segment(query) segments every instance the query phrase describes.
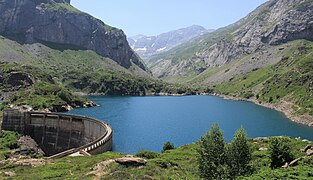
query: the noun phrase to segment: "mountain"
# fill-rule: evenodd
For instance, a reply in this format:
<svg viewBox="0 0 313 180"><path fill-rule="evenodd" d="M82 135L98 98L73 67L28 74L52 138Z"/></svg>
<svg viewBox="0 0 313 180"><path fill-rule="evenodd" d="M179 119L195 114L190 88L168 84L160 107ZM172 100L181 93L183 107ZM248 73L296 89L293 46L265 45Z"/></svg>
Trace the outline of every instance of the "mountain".
<svg viewBox="0 0 313 180"><path fill-rule="evenodd" d="M3 36L24 44L40 43L53 48L60 49L68 49L91 50L104 57L110 58L122 66L128 68L135 64L143 70L147 70L145 66L129 46L125 35L122 30L108 26L101 21L87 14L82 12L70 5L70 0L18 0L14 1L10 0L0 0L0 34Z"/></svg>
<svg viewBox="0 0 313 180"><path fill-rule="evenodd" d="M295 40L300 39L313 40L312 31L313 33L312 12L312 0L271 0L260 6L246 17L235 23L224 28L219 29L200 38L195 41L183 44L166 52L150 57L150 61L159 62L151 68L156 77L163 77L175 81L175 77L181 79L194 77L202 73L207 70L224 66L239 60L248 55L259 53L271 54L273 47ZM257 64L261 61L256 61L245 72L251 71L253 69L263 67L277 62L271 58L263 63ZM211 79L210 83L216 79ZM236 71L237 74L241 72Z"/></svg>
<svg viewBox="0 0 313 180"><path fill-rule="evenodd" d="M161 34L157 36L151 36L139 35L132 37L128 38L128 41L133 50L137 52L142 58L146 59L150 56L158 53L167 51L174 47L194 39L200 36L212 31L213 30L207 30L201 26L194 25L189 27L176 30Z"/></svg>
<svg viewBox="0 0 313 180"><path fill-rule="evenodd" d="M196 85L207 86L217 93L227 94L233 96L258 99L255 102L266 103L277 103L277 106L288 104L290 112L295 111L300 114L307 113L313 114L312 106L313 102L313 73L312 69L313 65L313 41L313 0L270 0L260 6L246 17L235 23L198 38L197 40L185 43L168 51L151 56L150 61L157 62L151 66L152 74L169 82L177 82Z"/></svg>
<svg viewBox="0 0 313 180"><path fill-rule="evenodd" d="M182 86L168 84L154 78L139 57L129 46L123 31L109 26L97 19L76 9L69 4L70 0L0 0L0 111L11 104L19 106L24 105L29 105L36 110L60 111L82 106L86 99L78 97L76 93L81 94L124 95L142 95L158 93L187 93L192 91Z"/></svg>

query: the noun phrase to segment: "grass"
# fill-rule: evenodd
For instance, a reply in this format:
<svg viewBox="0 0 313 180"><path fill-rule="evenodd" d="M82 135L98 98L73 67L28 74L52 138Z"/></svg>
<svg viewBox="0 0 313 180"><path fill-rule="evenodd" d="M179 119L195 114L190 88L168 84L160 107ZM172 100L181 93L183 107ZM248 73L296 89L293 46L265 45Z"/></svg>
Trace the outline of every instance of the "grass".
<svg viewBox="0 0 313 180"><path fill-rule="evenodd" d="M87 101L87 99L83 98L73 95L70 91L54 81L52 77L48 75L43 71L38 68L30 66L23 66L16 64L9 64L5 63L0 65L0 74L5 80L9 80L9 74L12 72L17 72L26 74L33 79L35 83L28 87L21 87L11 98L6 100L5 102L1 104L1 111L5 105L10 103L17 105L29 105L36 110L44 109L48 108L49 109L53 108L54 106L58 106L75 103L80 104ZM9 85L1 83L0 86L0 91L14 91Z"/></svg>
<svg viewBox="0 0 313 180"><path fill-rule="evenodd" d="M10 154L11 150L17 147L17 141L20 136L17 133L9 131L3 131L1 132L0 133L0 161L5 159Z"/></svg>
<svg viewBox="0 0 313 180"><path fill-rule="evenodd" d="M73 92L96 93L106 95L144 95L152 93L158 93L162 92L169 93L193 93L196 89L181 85L165 83L159 80L154 79L148 75L145 77L133 75L135 70L128 70L118 65L112 60L102 57L91 51L77 50L65 50L63 51L52 49L40 44L36 44L37 50L36 54L27 51L22 47L5 39L0 39L0 44L5 44L11 48L14 53L18 53L23 60L21 61L0 64L0 75L5 77L11 72L20 72L28 74L35 80L35 84L30 87L20 89L6 104L12 103L18 105L30 105L36 109L51 109L52 106L70 104L73 102L80 102L85 100L73 95ZM10 90L6 85L0 82L0 92ZM0 47L0 53L6 51Z"/></svg>
<svg viewBox="0 0 313 180"><path fill-rule="evenodd" d="M130 166L128 167L113 163L107 168L108 173L101 178L103 179L141 179L148 176L157 179L201 179L198 177L197 158L197 154L196 150L198 146L197 142L192 144L183 146L152 157L149 159L147 165L139 168ZM93 179L91 175L85 176L98 163L110 159L120 158L124 156L124 154L112 152L106 153L90 157L69 157L53 160L45 166L35 167L24 166L8 164L0 165L0 172L11 171L17 174L13 179L58 179ZM285 169L284 168L272 169L269 167L270 161L269 151L259 151L259 147L268 148L268 144L269 140L267 139L250 139L249 142L253 151L252 161L251 164L254 168L254 173L246 177L240 177L237 179L284 179L288 178L301 179L308 179L312 178L313 157L310 157L300 162L298 166L292 167ZM291 139L292 153L297 157L301 157L305 155L300 149L304 148L308 143L297 140ZM0 174L0 178L4 178L4 175Z"/></svg>
<svg viewBox="0 0 313 180"><path fill-rule="evenodd" d="M295 113L300 114L307 114L313 115L313 90L312 86L313 72L312 70L313 66L313 43L305 41L292 48L287 54L284 55L285 58L275 65L262 68L245 74L239 75L227 82L219 85L215 88L216 92L228 95L240 97L244 97L248 94L257 98L261 102L270 102L275 103L284 100L290 101L296 105L295 109Z"/></svg>
<svg viewBox="0 0 313 180"><path fill-rule="evenodd" d="M75 13L79 14L82 13L82 12L74 7L67 3L57 3L53 1L49 1L49 3L45 4L43 4L39 5L43 8L45 8L50 11L55 11L68 12Z"/></svg>

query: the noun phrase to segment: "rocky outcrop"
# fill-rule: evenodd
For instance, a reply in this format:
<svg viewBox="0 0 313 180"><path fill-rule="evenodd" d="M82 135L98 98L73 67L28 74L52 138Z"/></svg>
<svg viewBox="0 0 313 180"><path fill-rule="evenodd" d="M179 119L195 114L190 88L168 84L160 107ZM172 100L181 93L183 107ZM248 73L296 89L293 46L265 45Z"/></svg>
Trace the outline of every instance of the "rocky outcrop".
<svg viewBox="0 0 313 180"><path fill-rule="evenodd" d="M0 34L4 36L18 41L24 43L33 43L38 42L57 49L75 49L92 50L102 56L107 57L115 61L122 66L128 68L133 64L135 64L144 70L147 70L145 66L129 46L123 31L109 26L105 24L101 21L85 13L81 12L70 5L70 0L0 0Z"/></svg>
<svg viewBox="0 0 313 180"><path fill-rule="evenodd" d="M29 74L22 72L11 72L6 74L2 74L0 71L0 86L6 90L7 91L16 91L22 88L25 88L33 85L35 81L34 80Z"/></svg>
<svg viewBox="0 0 313 180"><path fill-rule="evenodd" d="M259 50L268 45L278 45L290 41L300 39L313 40L313 2L309 0L271 0L261 6L238 23L239 27L237 30L229 34L227 38L220 41L213 46L215 48L208 55L206 59L207 64L221 66L237 58L242 55L254 53L254 52ZM203 53L205 53L205 49Z"/></svg>
<svg viewBox="0 0 313 180"><path fill-rule="evenodd" d="M17 144L19 148L20 149L15 150L12 154L11 158L29 157L33 156L42 157L45 155L45 154L35 141L34 139L33 139L29 136L23 136L18 140Z"/></svg>

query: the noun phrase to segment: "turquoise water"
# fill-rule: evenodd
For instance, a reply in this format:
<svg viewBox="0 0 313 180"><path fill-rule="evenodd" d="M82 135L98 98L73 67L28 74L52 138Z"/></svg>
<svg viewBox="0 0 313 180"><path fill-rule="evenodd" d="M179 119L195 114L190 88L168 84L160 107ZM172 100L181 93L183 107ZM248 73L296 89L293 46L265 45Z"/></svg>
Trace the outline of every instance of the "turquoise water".
<svg viewBox="0 0 313 180"><path fill-rule="evenodd" d="M237 129L242 125L247 131L249 137L256 137L286 135L293 137L301 137L313 140L313 128L308 127L294 123L288 119L281 113L271 109L262 107L248 102L225 100L221 98L212 96L184 96L182 97L90 97L91 100L98 103L100 107L76 109L68 113L93 117L109 123L113 128L114 132L113 136L114 144L113 150L118 152L129 153L135 153L141 150L150 150L160 152L164 143L167 141L173 142L175 146L179 146L191 143L196 141L209 130L212 123L217 122L224 133L226 139L229 140Z"/></svg>

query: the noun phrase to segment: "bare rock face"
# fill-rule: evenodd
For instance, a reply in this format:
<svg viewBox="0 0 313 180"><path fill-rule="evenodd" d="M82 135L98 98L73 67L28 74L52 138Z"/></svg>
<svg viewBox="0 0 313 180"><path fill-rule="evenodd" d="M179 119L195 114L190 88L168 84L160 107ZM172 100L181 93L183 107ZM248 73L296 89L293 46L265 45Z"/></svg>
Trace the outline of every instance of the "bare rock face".
<svg viewBox="0 0 313 180"><path fill-rule="evenodd" d="M0 34L4 36L23 43L34 43L38 42L53 48L62 49L73 49L92 50L102 56L107 57L115 61L119 64L127 68L128 68L134 63L142 69L146 71L145 66L129 46L123 31L109 26L105 24L101 21L91 16L76 9L69 4L71 0L0 0Z"/></svg>
<svg viewBox="0 0 313 180"><path fill-rule="evenodd" d="M238 22L239 28L231 34L232 36L227 40L223 40L216 43L214 49L206 59L207 63L219 66L223 65L243 54L250 54L258 50L267 45L278 45L293 40L302 39L313 40L313 3L305 0L271 0L254 11L245 18Z"/></svg>
<svg viewBox="0 0 313 180"><path fill-rule="evenodd" d="M12 156L13 158L17 158L23 156L25 156L36 155L41 157L45 155L45 153L40 149L38 145L31 137L27 136L22 136L18 141L18 143L19 149L13 152Z"/></svg>
<svg viewBox="0 0 313 180"><path fill-rule="evenodd" d="M14 91L19 90L19 89L28 87L34 84L34 80L29 74L21 72L11 72L7 74L2 75L0 71L0 85L1 85L10 91Z"/></svg>
<svg viewBox="0 0 313 180"><path fill-rule="evenodd" d="M231 34L228 40L222 40L216 43L213 51L208 55L207 62L210 64L215 64L218 66L225 64L243 54L250 54L258 50L267 45L277 45L285 43L289 41L300 39L313 40L313 5L312 1L302 0L271 0L261 6L250 14L245 18L238 22L239 28Z"/></svg>

